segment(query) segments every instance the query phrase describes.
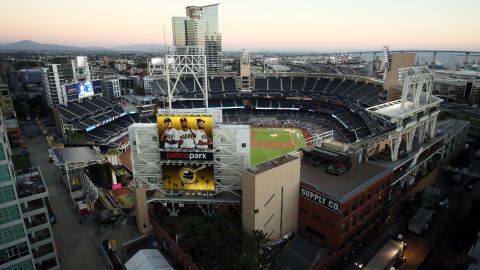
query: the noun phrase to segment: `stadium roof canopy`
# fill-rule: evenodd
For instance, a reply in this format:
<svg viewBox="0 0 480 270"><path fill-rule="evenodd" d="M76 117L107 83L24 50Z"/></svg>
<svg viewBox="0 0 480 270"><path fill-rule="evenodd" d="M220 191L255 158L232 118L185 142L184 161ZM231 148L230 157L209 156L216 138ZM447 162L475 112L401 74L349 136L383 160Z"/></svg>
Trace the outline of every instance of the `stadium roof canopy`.
<svg viewBox="0 0 480 270"><path fill-rule="evenodd" d="M76 163L80 163L101 162L101 158L99 154L94 150L88 147L72 147L68 148L55 148L50 151L56 158L60 164Z"/></svg>
<svg viewBox="0 0 480 270"><path fill-rule="evenodd" d="M444 100L434 96L431 96L431 100L429 103L426 99L426 95L422 93L419 102L419 106L416 106L413 101L409 100L405 100L404 108L402 110L402 100L400 99L385 103L374 106L366 109L394 123L399 119L403 119L412 115L427 108L430 108L439 104Z"/></svg>

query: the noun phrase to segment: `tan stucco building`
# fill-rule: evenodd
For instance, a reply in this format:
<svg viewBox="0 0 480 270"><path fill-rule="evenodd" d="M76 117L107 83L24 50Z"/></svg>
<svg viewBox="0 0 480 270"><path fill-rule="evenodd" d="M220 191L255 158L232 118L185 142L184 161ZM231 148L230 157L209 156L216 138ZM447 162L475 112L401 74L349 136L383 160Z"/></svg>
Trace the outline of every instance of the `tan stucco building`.
<svg viewBox="0 0 480 270"><path fill-rule="evenodd" d="M292 155L286 155L249 168L245 170L243 175L242 192L243 193L242 204L243 213L242 215L243 227L246 232L250 232L253 230L260 230L267 234L267 237L272 240L277 240L283 236L296 229L298 218L298 210L300 179L300 158Z"/></svg>

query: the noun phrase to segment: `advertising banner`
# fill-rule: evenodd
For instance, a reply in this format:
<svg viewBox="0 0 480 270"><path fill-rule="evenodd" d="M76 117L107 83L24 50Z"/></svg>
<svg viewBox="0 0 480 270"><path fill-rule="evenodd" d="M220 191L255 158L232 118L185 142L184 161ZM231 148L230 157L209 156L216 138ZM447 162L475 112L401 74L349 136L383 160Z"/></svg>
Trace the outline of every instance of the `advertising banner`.
<svg viewBox="0 0 480 270"><path fill-rule="evenodd" d="M181 190L204 191L214 191L215 186L214 177L214 169L213 165L183 165L163 164L162 167L163 189L166 190Z"/></svg>

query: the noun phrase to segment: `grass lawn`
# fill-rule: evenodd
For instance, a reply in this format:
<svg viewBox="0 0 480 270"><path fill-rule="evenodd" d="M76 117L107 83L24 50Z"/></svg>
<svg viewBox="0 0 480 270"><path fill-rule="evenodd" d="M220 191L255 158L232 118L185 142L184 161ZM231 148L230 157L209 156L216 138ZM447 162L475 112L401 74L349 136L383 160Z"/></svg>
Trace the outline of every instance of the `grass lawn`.
<svg viewBox="0 0 480 270"><path fill-rule="evenodd" d="M252 166L259 164L272 159L286 154L293 151L303 148L305 144L303 134L300 129L278 128L253 128L254 134L251 139L252 143L250 154L250 161ZM274 142L278 145L274 146L265 145L264 147L254 146L254 141L256 144L264 142L267 143ZM282 146L282 142L289 143L293 140L296 146L291 147L290 145L286 146Z"/></svg>
<svg viewBox="0 0 480 270"><path fill-rule="evenodd" d="M279 129L275 129L271 128L273 129L261 129L255 130L255 135L253 139L253 140L260 141L283 142L287 142L291 140L290 133L291 132L287 131L277 128Z"/></svg>
<svg viewBox="0 0 480 270"><path fill-rule="evenodd" d="M16 156L12 156L12 160L14 167L15 170L22 170L28 168L29 168L32 166L30 161L29 156L22 156L18 155Z"/></svg>

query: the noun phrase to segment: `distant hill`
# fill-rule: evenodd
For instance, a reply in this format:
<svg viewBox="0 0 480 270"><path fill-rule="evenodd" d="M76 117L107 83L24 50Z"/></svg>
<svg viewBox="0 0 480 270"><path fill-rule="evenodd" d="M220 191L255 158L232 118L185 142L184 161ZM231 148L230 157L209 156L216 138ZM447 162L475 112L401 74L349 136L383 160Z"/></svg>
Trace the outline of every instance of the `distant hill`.
<svg viewBox="0 0 480 270"><path fill-rule="evenodd" d="M123 52L121 51L130 52L164 52L164 45L160 44L141 44L120 46L111 48L105 47L93 46L87 47L73 46L69 46L54 44L44 44L28 40L24 40L20 41L6 44L0 44L0 51L112 51Z"/></svg>
<svg viewBox="0 0 480 270"><path fill-rule="evenodd" d="M152 51L158 52L159 51L165 51L165 45L161 44L153 43L151 44L140 44L130 45L120 46L112 48L113 50L118 51L141 51L145 52Z"/></svg>

